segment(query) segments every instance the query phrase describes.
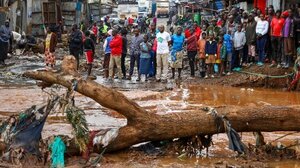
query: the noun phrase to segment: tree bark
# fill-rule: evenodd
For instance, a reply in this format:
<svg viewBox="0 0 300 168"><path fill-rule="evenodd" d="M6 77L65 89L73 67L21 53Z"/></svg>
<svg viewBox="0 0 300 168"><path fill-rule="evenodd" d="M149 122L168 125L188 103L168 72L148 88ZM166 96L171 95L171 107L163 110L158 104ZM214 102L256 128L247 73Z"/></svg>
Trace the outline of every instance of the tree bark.
<svg viewBox="0 0 300 168"><path fill-rule="evenodd" d="M62 70L58 72L34 71L25 72L25 76L51 84L59 84L69 89L72 87L72 81L76 80L78 83L76 91L86 96L91 98L103 106L114 110L123 115L127 118L127 125L121 128L118 135L115 140L108 145L108 151L114 151L126 148L138 143L149 141L165 140L174 138L185 137L202 134L204 135L221 133L225 131L223 127L218 132L214 118L206 112L202 110L189 112L175 113L160 115L148 112L133 101L127 98L121 93L113 89L104 86L91 80L84 80L76 71L76 60L71 56L66 56L62 65ZM267 132L274 131L300 131L300 107L280 107L268 106L253 108L245 108L233 106L221 107L217 109L218 113L227 117L236 131L241 132L250 132L263 131Z"/></svg>

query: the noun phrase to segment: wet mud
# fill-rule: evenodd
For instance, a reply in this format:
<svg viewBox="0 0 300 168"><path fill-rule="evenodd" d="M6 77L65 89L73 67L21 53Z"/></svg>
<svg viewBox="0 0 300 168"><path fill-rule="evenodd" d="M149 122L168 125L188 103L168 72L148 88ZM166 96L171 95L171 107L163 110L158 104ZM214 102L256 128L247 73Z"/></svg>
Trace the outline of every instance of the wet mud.
<svg viewBox="0 0 300 168"><path fill-rule="evenodd" d="M229 105L238 106L250 106L252 107L270 105L284 105L299 105L300 99L300 95L296 92L286 92L278 90L251 88L237 88L217 85L191 84L183 83L179 84L173 83L173 89L163 91L158 89L148 90L146 86L138 83L134 84L136 88L131 88L132 84L124 84L120 91L130 98L134 100L140 105L151 112L161 114L189 111L196 111L205 106L212 106L217 107ZM143 151L138 151L134 149L130 149L112 154L106 154L102 162L102 167L195 167L228 167L232 166L253 167L277 167L288 166L293 167L298 166L298 161L293 158L293 160L286 160L286 158L279 158L257 159L257 157L252 157L252 159L245 159L236 157L236 154L228 149L228 140L225 134L213 135L213 145L209 149L208 157L207 159L205 151L201 157L194 156L190 158L178 159L179 153L169 153L154 156ZM0 91L0 118L4 119L11 114L15 114L33 105L46 102L50 88L43 91L36 86L1 86ZM88 123L91 130L120 127L126 125L126 119L115 111L110 110L103 107L91 99L76 93L75 100L77 105L81 108L85 110ZM60 113L54 113L49 116L43 132L43 138L47 138L56 134L67 135L71 137L71 127ZM275 147L279 141L283 145L291 144L299 137L300 133L293 134L273 143L273 141L289 132L273 132L271 133L263 133L266 142L272 142ZM242 141L245 143L255 144L255 139L252 133L242 133ZM72 157L67 163L72 167L78 167L83 166ZM106 84L104 80L100 81L104 84ZM65 90L61 88L62 93Z"/></svg>

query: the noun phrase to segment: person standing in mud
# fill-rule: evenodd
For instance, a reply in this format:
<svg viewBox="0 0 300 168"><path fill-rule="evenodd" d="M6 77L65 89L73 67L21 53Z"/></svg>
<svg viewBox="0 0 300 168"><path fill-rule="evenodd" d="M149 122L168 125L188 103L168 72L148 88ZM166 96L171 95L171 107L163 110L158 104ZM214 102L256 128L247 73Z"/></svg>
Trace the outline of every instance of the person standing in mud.
<svg viewBox="0 0 300 168"><path fill-rule="evenodd" d="M147 34L150 45L151 43L152 50L150 51L151 59L151 66L149 72L149 76L152 77L150 76L155 76L156 74L156 50L154 44L156 37L156 27L154 23L153 22L150 26L150 28Z"/></svg>
<svg viewBox="0 0 300 168"><path fill-rule="evenodd" d="M138 80L142 79L141 78L141 75L144 75L145 77L145 81L147 81L148 73L149 75L149 70L151 62L150 49L151 51L151 45L148 41L148 36L146 35L143 36L144 41L142 43L141 42L139 47L140 49L140 66Z"/></svg>
<svg viewBox="0 0 300 168"><path fill-rule="evenodd" d="M233 39L234 49L234 54L235 52L233 59L233 65L234 71L240 71L241 69L241 58L243 58L243 54L244 54L243 50L244 46L246 43L246 37L244 32L242 32L242 25L240 24L239 23L238 28L234 35Z"/></svg>
<svg viewBox="0 0 300 168"><path fill-rule="evenodd" d="M205 54L206 56L205 52L206 38L206 32L202 32L200 39L198 41L198 47L199 57L200 61L199 59L200 64L199 66L200 72L200 76L201 78L205 77L206 71Z"/></svg>
<svg viewBox="0 0 300 168"><path fill-rule="evenodd" d="M258 58L258 62L257 64L258 66L262 66L264 65L265 55L265 47L267 40L267 35L269 27L269 22L265 20L265 16L262 14L260 14L260 19L257 23L256 27L257 43Z"/></svg>
<svg viewBox="0 0 300 168"><path fill-rule="evenodd" d="M248 17L248 22L246 28L246 42L248 49L248 63L252 64L255 63L256 49L256 32L255 34L256 28L256 24L257 24L252 13L250 13Z"/></svg>
<svg viewBox="0 0 300 168"><path fill-rule="evenodd" d="M171 56L171 60L170 65L172 69L172 79L176 78L175 77L175 69L178 69L178 79L181 79L181 71L183 67L183 47L185 40L184 36L182 34L182 28L178 26L176 34L172 35L171 40L172 45Z"/></svg>
<svg viewBox="0 0 300 168"><path fill-rule="evenodd" d="M82 33L78 28L77 24L74 24L72 28L72 32L70 36L69 45L70 54L74 56L77 62L77 71L79 68L79 56L82 49L83 44L83 40Z"/></svg>
<svg viewBox="0 0 300 168"><path fill-rule="evenodd" d="M5 25L2 25L0 28L0 52L1 50L0 55L0 65L5 65L5 59L7 59L7 55L8 53L10 40L12 36L12 33L9 27L9 22L7 19L5 22Z"/></svg>
<svg viewBox="0 0 300 168"><path fill-rule="evenodd" d="M126 28L124 28L121 30L122 40L122 53L121 62L121 66L123 77L123 79L126 79L126 71L125 60L127 53L127 47L128 43L127 36L128 30L127 32Z"/></svg>
<svg viewBox="0 0 300 168"><path fill-rule="evenodd" d="M57 36L55 32L53 27L49 27L47 31L47 34L45 42L45 58L46 70L48 70L49 66L52 70L54 68L55 64L55 50L57 43Z"/></svg>
<svg viewBox="0 0 300 168"><path fill-rule="evenodd" d="M271 67L277 66L275 65L278 64L277 67L278 68L282 67L281 66L280 64L281 62L281 58L282 52L281 54L282 42L282 31L284 24L285 21L284 18L281 17L281 11L279 10L277 11L276 12L276 17L273 17L272 19L270 29L271 27L271 33L272 51L273 51L271 59L272 59L272 62L270 66Z"/></svg>
<svg viewBox="0 0 300 168"><path fill-rule="evenodd" d="M133 35L131 39L130 50L130 70L128 79L131 80L132 75L133 75L135 64L136 62L137 64L137 70L139 73L140 63L140 45L143 41L143 37L140 33L139 29L134 29L134 37Z"/></svg>
<svg viewBox="0 0 300 168"><path fill-rule="evenodd" d="M109 30L107 33L108 35L106 39L104 40L103 49L105 53L104 58L103 66L104 72L104 78L108 78L109 76L109 68L111 53L110 43L112 39L112 30Z"/></svg>
<svg viewBox="0 0 300 168"><path fill-rule="evenodd" d="M112 39L109 45L111 49L111 55L109 65L109 79L112 80L113 78L114 72L114 68L116 65L117 69L118 79L120 80L122 79L121 68L121 64L122 46L122 36L119 35L117 30L115 29L113 29L112 32Z"/></svg>
<svg viewBox="0 0 300 168"><path fill-rule="evenodd" d="M86 75L90 76L92 68L93 62L95 51L95 45L94 41L90 38L90 31L86 31L85 34L86 38L84 42L84 51L86 58L88 69L88 74Z"/></svg>
<svg viewBox="0 0 300 168"><path fill-rule="evenodd" d="M286 17L283 29L284 47L284 52L285 56L284 59L285 65L284 63L283 68L289 68L292 63L292 59L294 47L294 40L293 42L294 34L294 20L292 16L292 11L290 8L287 12L286 10L283 15Z"/></svg>
<svg viewBox="0 0 300 168"><path fill-rule="evenodd" d="M206 64L208 64L208 71L205 77L206 78L208 78L209 75L211 75L211 78L214 78L213 71L213 65L214 65L217 54L217 43L214 39L214 34L212 33L209 34L209 39L206 43L205 47L206 59Z"/></svg>
<svg viewBox="0 0 300 168"><path fill-rule="evenodd" d="M191 35L190 37L186 39L187 47L187 55L189 60L190 70L191 76L192 78L195 77L195 58L197 54L198 47L197 44L197 40L198 42L197 36L193 27L192 29L191 27L190 31Z"/></svg>
<svg viewBox="0 0 300 168"><path fill-rule="evenodd" d="M168 64L169 49L169 45L171 41L171 38L169 33L165 31L165 27L162 25L160 26L159 27L159 31L156 36L157 38L157 48L156 52L157 54L156 58L157 62L157 69L156 80L157 82L164 81L162 82L167 82Z"/></svg>

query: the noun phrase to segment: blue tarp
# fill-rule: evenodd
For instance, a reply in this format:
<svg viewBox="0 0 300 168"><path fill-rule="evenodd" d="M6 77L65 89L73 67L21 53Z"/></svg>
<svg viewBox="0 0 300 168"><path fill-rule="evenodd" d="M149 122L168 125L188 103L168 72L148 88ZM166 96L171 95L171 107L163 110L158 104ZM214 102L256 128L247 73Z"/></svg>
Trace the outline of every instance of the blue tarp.
<svg viewBox="0 0 300 168"><path fill-rule="evenodd" d="M222 0L216 0L215 3L216 7L218 10L223 9L224 9L224 1Z"/></svg>

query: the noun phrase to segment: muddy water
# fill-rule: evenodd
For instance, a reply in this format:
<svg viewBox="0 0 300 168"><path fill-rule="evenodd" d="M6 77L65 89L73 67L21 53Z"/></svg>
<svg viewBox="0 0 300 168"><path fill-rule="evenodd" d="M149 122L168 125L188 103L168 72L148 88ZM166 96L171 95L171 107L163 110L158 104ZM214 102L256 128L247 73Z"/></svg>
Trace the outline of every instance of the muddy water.
<svg viewBox="0 0 300 168"><path fill-rule="evenodd" d="M148 85L144 88L135 83L135 87L140 89L131 89L129 83L121 90L129 90L127 91L121 91L128 97L134 100L140 105L147 109L156 113L161 114L197 110L203 106L223 106L228 105L249 106L278 105L300 105L300 94L293 92L286 92L270 90L245 88L236 88L217 86L187 85L188 84L174 86L173 90L161 92L157 91L149 91ZM17 113L33 105L44 103L47 99L47 93L34 86L30 87L0 87L0 119L14 113ZM215 145L210 148L209 155L212 158L198 160L194 158L181 161L176 158L156 158L155 161L144 164L150 164L156 167L193 167L201 165L208 165L220 162L220 158L229 158L229 160L221 159L221 163L225 161L230 163L235 154L227 148L227 138L224 134L220 134L213 137ZM104 108L91 99L76 93L75 99L78 106L85 110L90 129L108 128L119 127L126 125L126 119L114 111ZM66 122L61 114L55 113L50 116L43 132L44 137L50 136L54 134L62 134L71 135L71 128ZM291 161L286 161L267 163L271 167L276 167L280 168L287 167L299 167L300 163L296 161ZM269 142L285 134L280 131L275 133L264 133L265 139ZM243 133L242 138L244 143L254 143L255 140L251 133ZM300 133L285 137L283 143L290 143L299 137ZM130 158L116 155L118 161L122 162ZM128 163L137 165L144 166L137 161L128 162ZM62 88L61 93L65 92ZM126 159L122 161L121 157Z"/></svg>

